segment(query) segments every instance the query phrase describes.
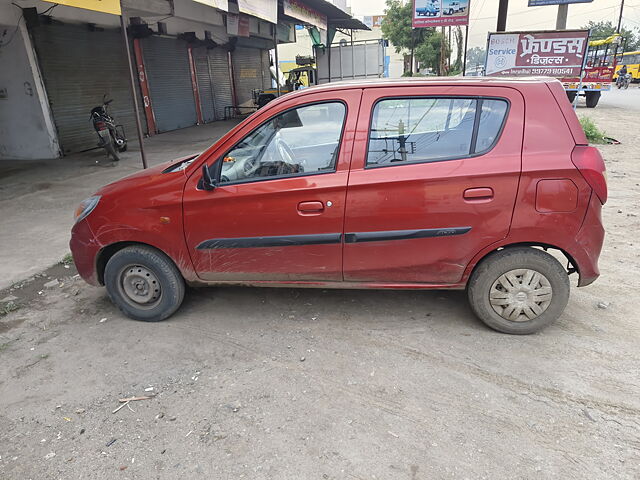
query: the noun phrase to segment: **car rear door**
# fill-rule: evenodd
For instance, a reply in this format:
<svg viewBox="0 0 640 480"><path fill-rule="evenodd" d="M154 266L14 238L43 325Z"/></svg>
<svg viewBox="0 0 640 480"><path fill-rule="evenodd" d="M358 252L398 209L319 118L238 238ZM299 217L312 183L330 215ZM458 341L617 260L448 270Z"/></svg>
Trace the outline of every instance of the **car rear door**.
<svg viewBox="0 0 640 480"><path fill-rule="evenodd" d="M517 90L505 87L435 86L369 88L364 91L347 192L345 221L344 280L353 282L420 283L451 285L460 282L466 265L478 251L508 235L520 175L524 109L524 99Z"/></svg>
<svg viewBox="0 0 640 480"><path fill-rule="evenodd" d="M342 238L347 178L362 89L310 92L260 110L242 130L216 147L207 162L213 175L218 177L219 185L210 192L202 189L200 172L193 174L186 184L183 198L185 238L198 276L205 281L342 281Z"/></svg>

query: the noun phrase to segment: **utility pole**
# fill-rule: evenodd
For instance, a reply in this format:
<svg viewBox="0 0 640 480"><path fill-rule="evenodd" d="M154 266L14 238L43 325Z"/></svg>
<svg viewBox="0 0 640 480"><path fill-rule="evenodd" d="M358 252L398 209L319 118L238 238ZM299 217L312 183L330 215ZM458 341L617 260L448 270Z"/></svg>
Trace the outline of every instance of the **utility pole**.
<svg viewBox="0 0 640 480"><path fill-rule="evenodd" d="M568 12L568 4L559 4L558 7L556 23L556 30L565 30L566 28Z"/></svg>
<svg viewBox="0 0 640 480"><path fill-rule="evenodd" d="M506 25L508 5L508 0L499 0L497 23L496 32L502 32L506 31Z"/></svg>
<svg viewBox="0 0 640 480"><path fill-rule="evenodd" d="M617 26L616 33L620 34L621 29L621 25L623 12L624 4L624 0L621 0L621 3L619 17Z"/></svg>

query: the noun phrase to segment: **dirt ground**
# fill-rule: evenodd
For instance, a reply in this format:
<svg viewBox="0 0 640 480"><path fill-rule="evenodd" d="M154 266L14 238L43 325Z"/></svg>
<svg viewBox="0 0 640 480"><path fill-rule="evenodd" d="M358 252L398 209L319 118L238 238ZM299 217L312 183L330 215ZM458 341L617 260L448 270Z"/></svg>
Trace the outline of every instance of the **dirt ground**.
<svg viewBox="0 0 640 480"><path fill-rule="evenodd" d="M640 479L640 316L637 309L640 268L639 216L640 212L640 164L637 112L603 105L594 110L580 109L623 144L601 147L608 166L610 198L603 211L608 236L600 262L602 276L593 286L573 290L569 305L558 323L538 334L523 337L503 335L489 330L472 316L463 292L395 292L233 288L189 290L183 308L167 322L148 324L126 320L107 299L104 289L92 288L75 276L74 266L57 265L0 296L15 295L18 309L0 316L0 479L170 478L261 479L533 479ZM143 394L151 398L130 403L115 413L120 399ZM63 285L43 287L54 278Z"/></svg>

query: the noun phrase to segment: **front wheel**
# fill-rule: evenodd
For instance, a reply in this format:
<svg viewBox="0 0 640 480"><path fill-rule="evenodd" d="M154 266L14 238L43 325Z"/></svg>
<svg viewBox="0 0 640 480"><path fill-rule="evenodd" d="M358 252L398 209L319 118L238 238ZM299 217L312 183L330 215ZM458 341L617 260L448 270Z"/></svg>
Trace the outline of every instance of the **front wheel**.
<svg viewBox="0 0 640 480"><path fill-rule="evenodd" d="M127 247L115 253L107 263L104 274L104 281L109 297L118 308L129 317L137 320L153 322L166 319L176 311L183 301L185 290L184 280L174 263L163 253L150 247L140 245Z"/></svg>
<svg viewBox="0 0 640 480"><path fill-rule="evenodd" d="M585 97L586 103L587 108L595 108L597 105L599 101L601 94L601 92L594 91L590 91L585 93Z"/></svg>
<svg viewBox="0 0 640 480"><path fill-rule="evenodd" d="M564 310L568 302L570 290L568 275L560 263L553 257L544 251L528 247L515 247L497 251L482 260L473 273L469 281L467 290L470 306L477 317L490 327L501 332L511 334L532 334L557 320Z"/></svg>

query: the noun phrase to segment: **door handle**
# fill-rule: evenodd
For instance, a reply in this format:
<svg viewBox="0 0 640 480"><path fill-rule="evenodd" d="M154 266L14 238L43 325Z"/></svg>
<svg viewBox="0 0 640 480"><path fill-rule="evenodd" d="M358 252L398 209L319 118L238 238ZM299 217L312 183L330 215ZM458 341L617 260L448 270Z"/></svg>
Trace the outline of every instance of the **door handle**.
<svg viewBox="0 0 640 480"><path fill-rule="evenodd" d="M324 204L320 201L306 201L299 203L297 208L299 213L304 215L305 214L318 214L324 212Z"/></svg>
<svg viewBox="0 0 640 480"><path fill-rule="evenodd" d="M478 187L474 188L470 188L465 190L463 194L464 199L469 202L485 202L489 201L494 198L494 193L492 188L488 187Z"/></svg>

